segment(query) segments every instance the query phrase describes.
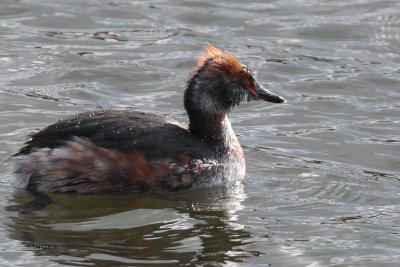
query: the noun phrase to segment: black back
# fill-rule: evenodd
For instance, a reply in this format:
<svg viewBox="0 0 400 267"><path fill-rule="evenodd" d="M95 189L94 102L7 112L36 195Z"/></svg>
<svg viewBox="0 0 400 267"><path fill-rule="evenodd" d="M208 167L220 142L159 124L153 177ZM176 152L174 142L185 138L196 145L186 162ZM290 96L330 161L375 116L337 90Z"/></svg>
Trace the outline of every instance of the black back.
<svg viewBox="0 0 400 267"><path fill-rule="evenodd" d="M199 137L192 135L185 126L174 120L164 116L155 114L133 111L109 110L98 111L82 113L59 121L45 128L33 135L20 151L12 156L28 154L36 149L45 147L52 148L63 146L67 140L71 140L74 136L86 138L98 146L110 149L115 149L122 152L129 152L137 149L145 153L146 157L154 160L176 156L180 154L187 155L202 159L212 157L213 153L212 149L200 140Z"/></svg>

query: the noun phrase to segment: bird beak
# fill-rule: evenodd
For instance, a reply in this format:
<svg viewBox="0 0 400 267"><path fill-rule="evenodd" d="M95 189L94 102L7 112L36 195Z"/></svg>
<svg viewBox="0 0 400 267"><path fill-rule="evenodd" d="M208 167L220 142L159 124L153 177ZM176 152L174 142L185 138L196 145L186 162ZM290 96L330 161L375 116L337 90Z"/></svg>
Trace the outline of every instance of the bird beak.
<svg viewBox="0 0 400 267"><path fill-rule="evenodd" d="M257 83L254 88L251 92L257 99L262 100L263 100L275 103L286 103L286 100L282 97L274 93L269 91L262 86Z"/></svg>

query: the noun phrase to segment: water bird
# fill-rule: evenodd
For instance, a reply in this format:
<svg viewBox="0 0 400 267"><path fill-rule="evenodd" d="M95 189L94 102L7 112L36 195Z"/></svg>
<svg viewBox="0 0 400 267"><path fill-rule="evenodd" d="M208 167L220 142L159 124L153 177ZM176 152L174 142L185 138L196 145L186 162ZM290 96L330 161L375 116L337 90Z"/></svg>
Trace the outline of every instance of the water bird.
<svg viewBox="0 0 400 267"><path fill-rule="evenodd" d="M7 210L25 213L38 210L52 203L52 199L45 193L113 193L172 192L181 190L227 184L245 177L245 158L240 144L227 117L228 113L241 104L255 100L262 100L277 103L285 103L284 98L265 89L255 78L251 71L226 49L222 50L207 43L203 48L203 53L198 57L196 69L191 73L184 95L184 104L189 120L188 126L166 116L139 111L125 110L101 110L82 113L60 120L32 135L20 150L9 158L14 162L15 172L19 186L27 189L35 198L28 203L6 207Z"/></svg>

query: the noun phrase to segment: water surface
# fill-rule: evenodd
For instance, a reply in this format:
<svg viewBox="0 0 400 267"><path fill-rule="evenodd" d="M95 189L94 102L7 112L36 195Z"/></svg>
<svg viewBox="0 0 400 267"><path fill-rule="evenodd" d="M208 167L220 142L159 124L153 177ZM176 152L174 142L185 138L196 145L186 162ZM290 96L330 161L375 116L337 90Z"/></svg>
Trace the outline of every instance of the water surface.
<svg viewBox="0 0 400 267"><path fill-rule="evenodd" d="M165 195L52 195L56 203L33 214L20 215L4 211L3 206L30 200L30 195L12 186L13 176L5 164L0 169L0 217L1 265L8 266L184 266L206 265L211 266L400 266L400 56L400 4L396 1L367 0L357 1L287 1L283 0L254 2L172 1L80 1L2 0L0 12L0 161L4 161L21 146L29 133L68 115L99 108L131 108L171 115L175 119L187 122L181 99L188 75L203 44L207 42L228 49L251 68L261 82L288 100L286 106L260 102L243 105L229 115L245 152L247 167L246 181L233 187L208 189Z"/></svg>

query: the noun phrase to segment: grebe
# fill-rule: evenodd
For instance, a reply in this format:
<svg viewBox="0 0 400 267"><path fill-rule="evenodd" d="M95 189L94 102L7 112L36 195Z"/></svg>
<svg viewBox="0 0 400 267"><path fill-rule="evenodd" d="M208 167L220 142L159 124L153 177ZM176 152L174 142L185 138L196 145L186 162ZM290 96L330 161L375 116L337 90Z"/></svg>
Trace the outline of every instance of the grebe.
<svg viewBox="0 0 400 267"><path fill-rule="evenodd" d="M29 203L6 207L7 210L24 213L40 209L53 202L46 192L67 193L96 193L119 192L123 193L142 192L170 192L185 189L203 187L227 183L245 178L245 161L242 149L228 119L227 114L240 104L254 100L263 100L278 103L286 102L283 98L263 88L255 79L251 71L227 50L223 51L207 43L204 47L203 54L197 58L198 67L191 75L184 93L184 104L189 120L188 127L170 118L160 115L135 111L107 110L81 113L69 118L63 119L43 129L32 136L17 153L10 157L15 163L15 173L19 176L20 186L25 187L36 198Z"/></svg>

